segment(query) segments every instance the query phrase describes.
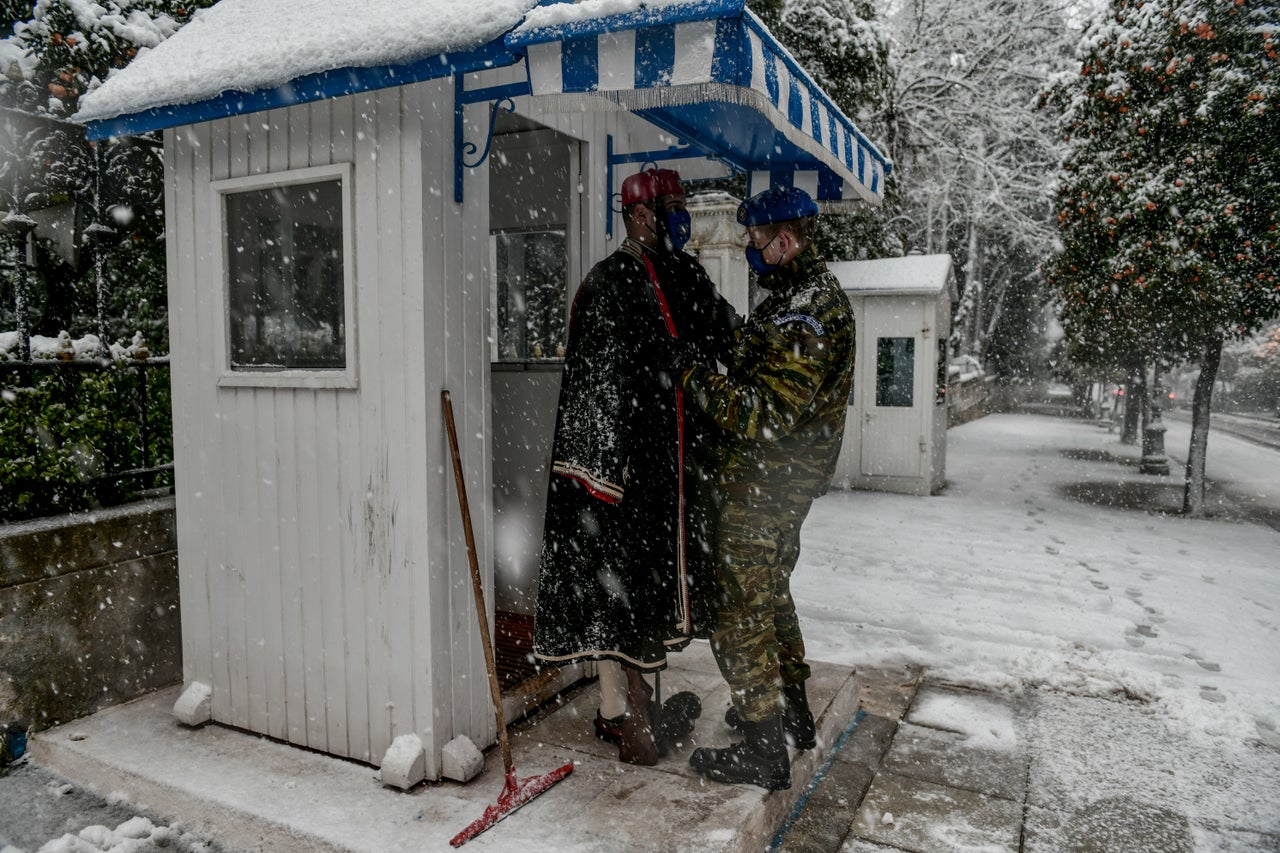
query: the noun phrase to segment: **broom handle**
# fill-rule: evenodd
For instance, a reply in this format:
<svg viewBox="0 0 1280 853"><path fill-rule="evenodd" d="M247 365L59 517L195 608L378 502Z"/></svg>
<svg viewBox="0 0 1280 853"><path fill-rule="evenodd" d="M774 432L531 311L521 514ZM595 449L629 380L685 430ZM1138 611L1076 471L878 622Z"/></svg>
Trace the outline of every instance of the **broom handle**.
<svg viewBox="0 0 1280 853"><path fill-rule="evenodd" d="M512 754L503 714L500 689L492 640L489 629L470 512L449 391L442 389L441 396L465 537L470 570L483 647L505 771L509 777L513 770Z"/></svg>

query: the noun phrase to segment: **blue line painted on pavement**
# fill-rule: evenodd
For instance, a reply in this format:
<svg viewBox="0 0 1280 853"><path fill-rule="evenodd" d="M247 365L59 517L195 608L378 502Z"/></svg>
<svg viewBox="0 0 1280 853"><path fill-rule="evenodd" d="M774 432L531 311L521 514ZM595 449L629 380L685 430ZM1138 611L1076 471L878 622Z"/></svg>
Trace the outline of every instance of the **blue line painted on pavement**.
<svg viewBox="0 0 1280 853"><path fill-rule="evenodd" d="M805 793L801 796L796 805L770 844L769 851L775 851L779 850L785 836L790 830L805 808L811 796L825 776L837 756L859 723L866 715L866 710L859 709L851 722L837 741L834 747L811 781Z"/></svg>

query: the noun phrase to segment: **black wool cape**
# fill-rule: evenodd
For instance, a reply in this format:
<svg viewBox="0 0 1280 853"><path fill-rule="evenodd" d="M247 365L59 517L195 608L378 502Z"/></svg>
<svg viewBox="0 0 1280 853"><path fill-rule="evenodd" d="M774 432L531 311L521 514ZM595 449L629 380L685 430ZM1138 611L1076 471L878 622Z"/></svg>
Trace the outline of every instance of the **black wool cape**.
<svg viewBox="0 0 1280 853"><path fill-rule="evenodd" d="M666 666L666 653L688 643L692 631L686 565L683 501L682 392L663 368L676 327L654 265L656 259L637 243L629 240L589 272L573 303L554 439L539 574L533 653L540 662L558 664L587 659L612 659L632 667L653 671Z"/></svg>

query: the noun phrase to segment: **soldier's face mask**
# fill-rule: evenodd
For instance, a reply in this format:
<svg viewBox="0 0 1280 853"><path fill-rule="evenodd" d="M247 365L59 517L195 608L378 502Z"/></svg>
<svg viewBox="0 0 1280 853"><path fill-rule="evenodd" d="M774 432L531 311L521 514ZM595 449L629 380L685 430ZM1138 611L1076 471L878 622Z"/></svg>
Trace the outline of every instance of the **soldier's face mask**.
<svg viewBox="0 0 1280 853"><path fill-rule="evenodd" d="M666 199L661 217L664 228L664 235L672 252L680 252L691 238L691 216L685 207L683 196L671 196Z"/></svg>
<svg viewBox="0 0 1280 853"><path fill-rule="evenodd" d="M769 263L764 260L764 252L769 249L782 234L781 230L762 247L758 249L754 247L754 238L745 250L745 256L750 269L759 276L767 275L777 269L778 263Z"/></svg>

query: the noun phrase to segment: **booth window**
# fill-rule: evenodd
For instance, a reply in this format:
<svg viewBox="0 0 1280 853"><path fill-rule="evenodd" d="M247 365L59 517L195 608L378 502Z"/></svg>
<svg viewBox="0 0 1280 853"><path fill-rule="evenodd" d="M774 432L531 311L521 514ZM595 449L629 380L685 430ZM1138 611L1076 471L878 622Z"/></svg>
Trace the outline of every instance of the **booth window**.
<svg viewBox="0 0 1280 853"><path fill-rule="evenodd" d="M876 382L876 407L909 407L913 406L914 347L915 341L913 337L881 337L877 339Z"/></svg>
<svg viewBox="0 0 1280 853"><path fill-rule="evenodd" d="M563 357L566 334L565 314L568 258L568 249L565 229L497 232L492 235L496 277L495 313L497 361L522 361Z"/></svg>
<svg viewBox="0 0 1280 853"><path fill-rule="evenodd" d="M562 362L565 353L569 299L579 273L574 260L579 253L580 228L570 225L581 220L578 212L580 149L578 141L519 115L502 114L496 123L490 162L490 302L491 362L511 369Z"/></svg>
<svg viewBox="0 0 1280 853"><path fill-rule="evenodd" d="M226 365L232 375L239 374L251 385L276 373L281 381L266 384L349 385L351 376L350 325L349 225L346 216L348 192L345 165L226 181L216 185L222 201L223 259L227 310ZM328 375L330 381L304 381Z"/></svg>

